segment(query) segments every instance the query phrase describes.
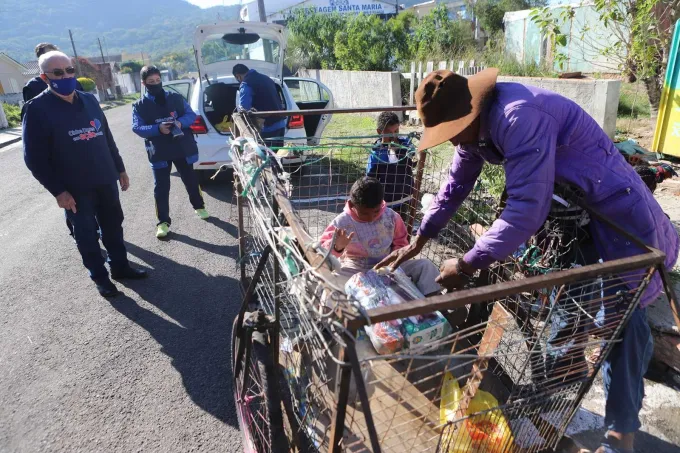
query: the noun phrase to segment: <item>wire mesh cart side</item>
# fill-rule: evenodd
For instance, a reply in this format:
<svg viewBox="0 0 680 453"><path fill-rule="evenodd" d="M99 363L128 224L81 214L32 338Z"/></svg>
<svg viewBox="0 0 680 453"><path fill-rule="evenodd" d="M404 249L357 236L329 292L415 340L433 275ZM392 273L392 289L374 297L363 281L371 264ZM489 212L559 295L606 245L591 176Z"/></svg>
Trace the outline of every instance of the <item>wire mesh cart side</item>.
<svg viewBox="0 0 680 453"><path fill-rule="evenodd" d="M557 212L512 258L478 274L467 289L367 310L344 292L347 279L338 274L341 265L317 240L325 225L341 210L352 182L363 174L372 145L351 143L335 136L312 150L304 145L285 145L276 150L265 147L252 118L237 114L233 116L239 131L231 147L238 196L240 267L247 295L234 327L241 358L249 343L242 327L254 306L267 320L268 346L280 392L271 394L282 415L268 401L263 419L279 421L284 427L287 447L298 451L475 452L536 452L556 447L609 352L616 342L655 272L660 271L665 281L664 254L631 238L640 248L640 254L628 258L580 265L571 253L575 239L571 232L583 226L583 214L576 206L600 222L610 223L576 199ZM475 190L437 239L420 254L435 263L464 254L502 210L503 196L481 185ZM403 348L379 355L365 335L374 326L462 312L466 314L455 326L426 341L406 339ZM409 173L408 196L398 200L410 232L423 220L420 208L428 193L437 192L451 156L419 152ZM293 147L307 153L305 164L286 172L276 151ZM274 446L278 433L265 432L252 451ZM249 401L268 395L261 387ZM590 353L601 346L600 354Z"/></svg>

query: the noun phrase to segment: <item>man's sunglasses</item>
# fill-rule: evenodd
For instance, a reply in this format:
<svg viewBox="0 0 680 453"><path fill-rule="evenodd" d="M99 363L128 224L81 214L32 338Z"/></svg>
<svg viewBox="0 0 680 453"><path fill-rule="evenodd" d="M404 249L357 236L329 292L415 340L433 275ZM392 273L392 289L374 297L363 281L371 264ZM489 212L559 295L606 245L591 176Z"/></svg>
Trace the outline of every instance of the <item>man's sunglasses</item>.
<svg viewBox="0 0 680 453"><path fill-rule="evenodd" d="M61 77L67 74L71 75L75 74L76 70L74 67L68 67L64 70L60 69L56 69L52 71L46 71L46 73L51 73L58 77Z"/></svg>

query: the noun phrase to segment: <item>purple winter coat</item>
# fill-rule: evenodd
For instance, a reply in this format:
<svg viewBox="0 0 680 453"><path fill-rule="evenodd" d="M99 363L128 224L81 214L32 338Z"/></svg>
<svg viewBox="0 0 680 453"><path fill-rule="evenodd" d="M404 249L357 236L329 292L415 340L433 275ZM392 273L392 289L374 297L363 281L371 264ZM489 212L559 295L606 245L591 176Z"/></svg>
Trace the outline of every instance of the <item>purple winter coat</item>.
<svg viewBox="0 0 680 453"><path fill-rule="evenodd" d="M441 188L425 216L418 233L424 237L435 238L471 191L485 162L504 165L508 196L507 205L502 214L464 257L465 261L479 269L488 268L493 262L505 259L540 228L550 209L554 183L567 183L581 188L589 205L649 245L666 253L665 265L670 268L676 263L680 242L678 234L647 187L631 166L627 164L610 139L593 119L573 101L550 91L514 83L497 83L494 98L481 117L480 144L459 146L454 157L447 182ZM594 220L596 246L604 260L611 260L641 253L640 248ZM650 284L641 301L643 307L657 297L663 287L657 274Z"/></svg>

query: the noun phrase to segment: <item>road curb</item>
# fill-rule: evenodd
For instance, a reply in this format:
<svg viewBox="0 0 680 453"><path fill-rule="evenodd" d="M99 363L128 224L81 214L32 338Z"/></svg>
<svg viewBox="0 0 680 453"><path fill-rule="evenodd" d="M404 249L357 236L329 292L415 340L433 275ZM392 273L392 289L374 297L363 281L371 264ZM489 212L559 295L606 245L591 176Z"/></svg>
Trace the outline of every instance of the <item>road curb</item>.
<svg viewBox="0 0 680 453"><path fill-rule="evenodd" d="M22 138L21 137L17 137L12 139L11 139L8 141L0 143L0 149L4 147L8 146L17 142L21 141Z"/></svg>

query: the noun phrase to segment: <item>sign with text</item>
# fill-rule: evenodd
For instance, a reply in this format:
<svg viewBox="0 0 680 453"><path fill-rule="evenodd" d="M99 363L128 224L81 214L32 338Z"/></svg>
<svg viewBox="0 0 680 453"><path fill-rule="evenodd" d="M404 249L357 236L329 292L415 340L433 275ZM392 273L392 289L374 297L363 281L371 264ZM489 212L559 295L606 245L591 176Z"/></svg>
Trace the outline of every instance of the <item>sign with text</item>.
<svg viewBox="0 0 680 453"><path fill-rule="evenodd" d="M395 14L396 10L396 2L385 2L377 0L307 0L307 1L286 5L285 6L280 3L270 6L265 3L268 22L285 20L291 15L294 10L302 9L311 13L331 14L335 13L344 14L357 14L361 13L368 14ZM252 2L244 6L241 11L241 20L258 21L257 2Z"/></svg>

